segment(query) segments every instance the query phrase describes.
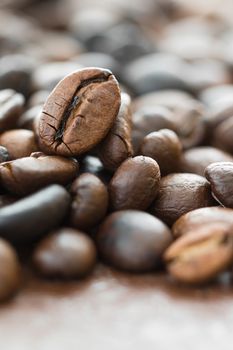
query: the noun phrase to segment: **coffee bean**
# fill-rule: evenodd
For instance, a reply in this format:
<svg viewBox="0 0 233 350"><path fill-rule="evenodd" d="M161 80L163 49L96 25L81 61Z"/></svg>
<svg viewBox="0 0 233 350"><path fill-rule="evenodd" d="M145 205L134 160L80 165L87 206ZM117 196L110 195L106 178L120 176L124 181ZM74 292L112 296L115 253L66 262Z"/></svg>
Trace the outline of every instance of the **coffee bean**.
<svg viewBox="0 0 233 350"><path fill-rule="evenodd" d="M24 242L34 241L46 234L52 229L60 225L67 214L70 204L70 196L64 188L58 185L52 185L29 196L3 208L0 211L0 235L9 241L21 243Z"/></svg>
<svg viewBox="0 0 233 350"><path fill-rule="evenodd" d="M113 123L120 107L120 96L118 84L116 80L110 71L96 68L90 69L87 68L73 73L64 78L56 87L46 101L39 124L39 134L41 147L45 152L58 154L66 156L77 155L88 151L100 142L106 135Z"/></svg>
<svg viewBox="0 0 233 350"><path fill-rule="evenodd" d="M210 224L208 223L217 224L227 224L229 227L233 225L233 210L225 208L217 207L208 207L204 208L200 208L189 212L183 215L176 221L172 227L172 233L174 237L179 237L190 232L190 231L194 231L203 225Z"/></svg>
<svg viewBox="0 0 233 350"><path fill-rule="evenodd" d="M80 231L69 228L61 228L61 229L54 231L41 241L36 248L33 255L33 261L36 269L42 276L49 277L69 278L82 277L88 274L94 267L96 260L96 249L94 244L89 237Z"/></svg>
<svg viewBox="0 0 233 350"><path fill-rule="evenodd" d="M36 153L29 157L22 158L0 164L0 173L2 186L12 193L22 196L33 192L48 185L57 183L58 184L67 185L74 179L78 171L78 162L73 159L68 159L58 156L47 156L41 153Z"/></svg>
<svg viewBox="0 0 233 350"><path fill-rule="evenodd" d="M8 89L0 91L0 132L13 128L16 126L17 120L22 112L23 106L25 101L23 95L19 94L12 90Z"/></svg>
<svg viewBox="0 0 233 350"><path fill-rule="evenodd" d="M176 134L172 130L166 129L161 129L160 131L149 133L143 140L140 151L140 154L150 157L157 161L159 165L160 169L162 175L166 175L170 173L176 172L180 170L180 162L182 151L182 146L179 139Z"/></svg>
<svg viewBox="0 0 233 350"><path fill-rule="evenodd" d="M220 162L218 163L213 163L207 167L205 171L205 175L207 179L210 183L212 192L217 201L224 206L228 207L233 208L233 162Z"/></svg>
<svg viewBox="0 0 233 350"><path fill-rule="evenodd" d="M233 136L232 138L233 132L233 117L231 117L226 120L222 122L219 126L217 126L213 133L213 139L212 143L216 146L220 147L219 148L224 150L232 154L233 156Z"/></svg>
<svg viewBox="0 0 233 350"><path fill-rule="evenodd" d="M202 226L177 240L171 245L165 253L165 259L169 273L181 282L192 284L204 283L216 277L219 273L223 271L232 263L233 257L233 229L223 224L213 224L212 223Z"/></svg>
<svg viewBox="0 0 233 350"><path fill-rule="evenodd" d="M7 148L9 156L9 160L13 160L19 158L30 156L30 154L37 151L38 150L38 146L37 146L34 133L31 131L23 129L17 129L13 130L10 130L5 132L0 135L0 144L5 147Z"/></svg>
<svg viewBox="0 0 233 350"><path fill-rule="evenodd" d="M73 197L71 208L70 217L70 222L71 226L81 229L87 229L91 228L97 224L103 219L106 214L108 206L108 192L106 187L98 177L94 175L89 173L85 173L78 177L73 183L71 187L70 191Z"/></svg>
<svg viewBox="0 0 233 350"><path fill-rule="evenodd" d="M128 94L122 92L121 97L121 107L112 127L109 132L107 136L100 145L98 154L105 168L111 171L115 171L125 159L129 158L133 155L133 151L131 141L131 126L132 122L131 109L131 100Z"/></svg>
<svg viewBox="0 0 233 350"><path fill-rule="evenodd" d="M151 207L151 211L154 215L158 217L168 225L172 225L179 217L188 212L195 209L202 207L210 206L215 204L214 200L211 195L210 186L209 182L203 177L198 175L192 174L188 174L179 173L175 174L171 174L166 176L161 179L159 191L157 196Z"/></svg>
<svg viewBox="0 0 233 350"><path fill-rule="evenodd" d="M166 225L158 219L147 213L135 210L127 210L114 213L107 217L100 228L97 237L97 244L101 257L108 263L117 268L128 271L135 272L142 272L152 270L159 267L161 263L161 257L166 248L170 245L172 240L170 231Z"/></svg>
<svg viewBox="0 0 233 350"><path fill-rule="evenodd" d="M152 158L141 156L136 157L125 160L117 170L114 175L109 185L110 202L113 210L130 209L146 210L156 196L159 188L160 178L160 170L158 164Z"/></svg>
<svg viewBox="0 0 233 350"><path fill-rule="evenodd" d="M205 146L203 147L196 147L186 151L183 155L181 163L181 168L183 172L194 173L199 175L204 176L205 171L206 167L212 163L219 162L231 162L233 161L233 157L229 154L214 147Z"/></svg>
<svg viewBox="0 0 233 350"><path fill-rule="evenodd" d="M1 146L0 147L0 163L7 161L9 158L9 154L7 149L5 148L7 147Z"/></svg>
<svg viewBox="0 0 233 350"><path fill-rule="evenodd" d="M80 174L86 173L90 173L96 175L104 184L108 184L110 182L111 178L111 173L105 170L103 166L103 165L99 158L98 158L94 156L88 155L82 160L80 170Z"/></svg>
<svg viewBox="0 0 233 350"><path fill-rule="evenodd" d="M20 285L21 279L21 270L17 255L13 247L9 243L4 240L0 238L0 301L4 301L14 295L18 289Z"/></svg>

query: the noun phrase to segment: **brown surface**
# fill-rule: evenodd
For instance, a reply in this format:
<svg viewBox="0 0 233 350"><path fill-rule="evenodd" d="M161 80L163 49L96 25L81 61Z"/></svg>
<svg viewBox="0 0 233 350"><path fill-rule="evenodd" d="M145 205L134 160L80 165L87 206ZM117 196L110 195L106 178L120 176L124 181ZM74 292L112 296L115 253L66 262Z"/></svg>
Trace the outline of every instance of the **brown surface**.
<svg viewBox="0 0 233 350"><path fill-rule="evenodd" d="M161 275L155 274L140 276L131 276L100 267L88 281L67 283L45 282L33 279L27 281L24 288L14 300L2 306L0 312L0 339L1 349L8 350L101 350L109 349L114 350L149 349L164 350L170 349L201 350L230 349L232 345L233 306L232 299L232 288L229 281L224 286L214 285L203 289L178 287L167 280Z"/></svg>

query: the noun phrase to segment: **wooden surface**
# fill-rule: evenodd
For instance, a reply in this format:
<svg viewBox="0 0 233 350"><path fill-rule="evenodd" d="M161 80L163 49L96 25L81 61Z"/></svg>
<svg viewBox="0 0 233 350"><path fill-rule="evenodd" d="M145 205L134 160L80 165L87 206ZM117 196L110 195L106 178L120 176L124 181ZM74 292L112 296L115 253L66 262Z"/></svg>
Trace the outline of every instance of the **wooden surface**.
<svg viewBox="0 0 233 350"><path fill-rule="evenodd" d="M68 283L41 281L35 278L30 278L25 282L24 287L15 299L1 306L0 311L0 346L2 350L129 350L133 349L154 350L200 350L231 349L233 337L233 307L231 282L227 279L223 285L216 284L203 288L187 288L175 285L161 274L154 274L138 276L122 274L100 266L95 271L91 277L81 282L77 281Z"/></svg>

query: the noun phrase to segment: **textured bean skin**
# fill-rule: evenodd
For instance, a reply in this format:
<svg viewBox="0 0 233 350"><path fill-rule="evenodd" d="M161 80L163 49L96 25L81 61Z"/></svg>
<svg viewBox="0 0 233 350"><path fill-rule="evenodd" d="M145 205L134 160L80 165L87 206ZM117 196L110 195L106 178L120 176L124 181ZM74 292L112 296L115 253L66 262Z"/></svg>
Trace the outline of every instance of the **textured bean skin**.
<svg viewBox="0 0 233 350"><path fill-rule="evenodd" d="M97 243L101 257L108 263L119 269L134 272L140 272L152 270L158 267L161 263L162 254L172 241L171 235L170 231L166 225L158 219L147 213L135 210L124 210L112 214L105 219L99 230L97 237Z"/></svg>
<svg viewBox="0 0 233 350"><path fill-rule="evenodd" d="M47 153L57 154L67 156L78 155L88 151L101 141L106 135L112 126L120 107L120 94L118 84L115 78L110 71L96 68L86 68L75 72L67 76L57 85L49 96L43 108L39 123L39 137L41 149Z"/></svg>
<svg viewBox="0 0 233 350"><path fill-rule="evenodd" d="M96 249L94 244L90 238L82 232L69 228L62 228L51 233L38 244L33 255L33 260L36 270L45 277L54 277L67 278L82 277L88 274L94 266L96 261Z"/></svg>
<svg viewBox="0 0 233 350"><path fill-rule="evenodd" d="M92 174L88 173L84 173L76 179L73 183L71 187L71 192L73 199L71 206L70 223L73 227L81 229L86 229L90 228L99 223L100 220L103 219L107 211L108 205L108 192L106 187L98 177Z"/></svg>
<svg viewBox="0 0 233 350"><path fill-rule="evenodd" d="M228 207L233 208L233 162L221 162L217 163L213 163L207 167L205 171L205 175L207 179L210 183L211 185L211 189L214 196L217 200L219 202L224 206Z"/></svg>
<svg viewBox="0 0 233 350"><path fill-rule="evenodd" d="M131 107L131 100L128 94L122 92L121 97L121 106L118 114L110 131L107 136L100 145L98 154L105 168L111 171L115 171L120 165L124 160L133 155L133 150L131 142L131 126L132 122Z"/></svg>
<svg viewBox="0 0 233 350"><path fill-rule="evenodd" d="M124 161L115 173L109 185L109 190L111 206L113 210L131 209L146 210L156 196L159 187L160 177L160 172L158 164L151 158L142 156L138 156Z"/></svg>
<svg viewBox="0 0 233 350"><path fill-rule="evenodd" d="M233 210L225 208L219 207L208 207L204 208L200 208L189 212L180 217L174 224L172 227L172 233L174 237L178 237L193 231L201 225L205 225L209 223L214 223L218 224L219 223L228 224L228 226L233 225Z"/></svg>
<svg viewBox="0 0 233 350"><path fill-rule="evenodd" d="M2 185L11 193L19 195L25 195L33 192L41 188L54 183L65 185L72 181L77 174L78 168L78 162L72 159L68 159L58 156L48 156L36 152L34 156L22 158L15 160L3 163L0 166L0 174Z"/></svg>
<svg viewBox="0 0 233 350"><path fill-rule="evenodd" d="M156 216L169 225L171 225L181 216L186 213L190 211L198 208L207 206L214 205L214 200L211 195L210 189L210 185L207 180L203 177L198 175L192 174L186 174L178 173L176 174L171 174L166 176L161 179L159 191L157 197L153 203L151 207L151 212Z"/></svg>
<svg viewBox="0 0 233 350"><path fill-rule="evenodd" d="M13 242L24 242L37 240L44 235L50 230L60 225L69 210L70 202L70 197L67 191L62 187L58 185L52 185L32 195L18 201L1 209L0 214L0 235L6 239Z"/></svg>

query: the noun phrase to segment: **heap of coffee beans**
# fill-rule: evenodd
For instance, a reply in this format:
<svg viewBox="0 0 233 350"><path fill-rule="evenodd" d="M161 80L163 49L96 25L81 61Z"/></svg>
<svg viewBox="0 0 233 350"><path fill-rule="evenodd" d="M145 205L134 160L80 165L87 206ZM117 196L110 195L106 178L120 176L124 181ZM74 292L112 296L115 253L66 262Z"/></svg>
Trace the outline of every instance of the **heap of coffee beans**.
<svg viewBox="0 0 233 350"><path fill-rule="evenodd" d="M219 12L216 7L198 1L198 7L183 1L109 1L110 5L89 0L86 5L77 1L6 0L0 9L0 256L0 301L9 298L23 285L25 267L42 278L57 279L79 279L91 274L98 261L126 272L141 273L163 271L170 280L185 284L204 284L217 278L223 273L232 274L233 265L233 23L228 11Z"/></svg>

